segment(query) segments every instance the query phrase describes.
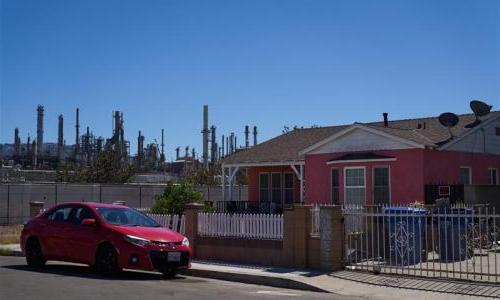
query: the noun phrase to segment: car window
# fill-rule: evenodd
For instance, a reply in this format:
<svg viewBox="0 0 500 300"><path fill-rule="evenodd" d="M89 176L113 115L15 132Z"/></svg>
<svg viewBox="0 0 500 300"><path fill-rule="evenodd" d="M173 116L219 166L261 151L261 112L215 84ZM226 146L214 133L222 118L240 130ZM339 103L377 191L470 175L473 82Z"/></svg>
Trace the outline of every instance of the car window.
<svg viewBox="0 0 500 300"><path fill-rule="evenodd" d="M132 226L155 227L162 227L159 224L149 217L140 212L130 208L96 208L97 212L103 217L106 222L113 225L124 226Z"/></svg>
<svg viewBox="0 0 500 300"><path fill-rule="evenodd" d="M72 208L71 206L67 206L59 208L48 214L47 219L51 221L58 222L67 222Z"/></svg>
<svg viewBox="0 0 500 300"><path fill-rule="evenodd" d="M88 218L92 219L96 219L93 213L87 208L80 206L74 208L69 218L71 223L76 224L81 224L83 220L84 219Z"/></svg>

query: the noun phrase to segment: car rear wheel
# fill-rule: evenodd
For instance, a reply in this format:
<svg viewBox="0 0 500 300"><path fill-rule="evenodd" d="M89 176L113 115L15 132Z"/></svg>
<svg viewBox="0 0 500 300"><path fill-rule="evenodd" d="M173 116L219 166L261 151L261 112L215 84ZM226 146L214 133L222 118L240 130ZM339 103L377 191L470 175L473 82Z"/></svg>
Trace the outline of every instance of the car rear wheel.
<svg viewBox="0 0 500 300"><path fill-rule="evenodd" d="M37 238L31 237L33 238L28 239L27 243L26 244L26 258L27 264L31 267L35 267L37 268L42 267L46 264L46 260L42 252L41 246Z"/></svg>
<svg viewBox="0 0 500 300"><path fill-rule="evenodd" d="M113 246L109 245L102 245L98 250L96 254L95 269L99 274L106 276L112 276L117 274L121 270L118 266L118 256L116 251Z"/></svg>

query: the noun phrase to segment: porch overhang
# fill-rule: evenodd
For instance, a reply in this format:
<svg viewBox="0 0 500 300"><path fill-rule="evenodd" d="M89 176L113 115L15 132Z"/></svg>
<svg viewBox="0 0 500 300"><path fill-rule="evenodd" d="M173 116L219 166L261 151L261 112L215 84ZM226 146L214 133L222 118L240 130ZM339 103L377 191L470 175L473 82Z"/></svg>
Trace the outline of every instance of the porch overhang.
<svg viewBox="0 0 500 300"><path fill-rule="evenodd" d="M330 160L326 162L327 165L336 164L349 163L353 163L376 162L387 162L394 161L398 160L394 157L386 156L373 153L355 153L351 154L347 154L334 159Z"/></svg>
<svg viewBox="0 0 500 300"><path fill-rule="evenodd" d="M302 160L294 160L292 161L289 160L285 161L279 161L257 162L238 162L226 163L222 163L222 168L247 167L255 167L276 166L291 166L304 165L306 161Z"/></svg>

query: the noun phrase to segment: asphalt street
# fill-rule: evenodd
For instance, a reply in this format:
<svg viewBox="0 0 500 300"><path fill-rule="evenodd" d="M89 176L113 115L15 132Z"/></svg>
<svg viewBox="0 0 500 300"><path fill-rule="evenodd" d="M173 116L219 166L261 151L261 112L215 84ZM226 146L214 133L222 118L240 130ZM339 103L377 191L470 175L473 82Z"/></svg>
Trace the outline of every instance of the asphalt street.
<svg viewBox="0 0 500 300"><path fill-rule="evenodd" d="M124 271L115 278L103 278L95 274L86 266L56 262L49 262L45 268L37 270L28 268L23 257L0 257L0 299L118 299L122 300L131 299L206 299L281 299L294 298L317 299L356 299L354 298L329 294L274 288L262 286L198 278L180 275L173 279L168 280L163 278L160 273L148 272Z"/></svg>

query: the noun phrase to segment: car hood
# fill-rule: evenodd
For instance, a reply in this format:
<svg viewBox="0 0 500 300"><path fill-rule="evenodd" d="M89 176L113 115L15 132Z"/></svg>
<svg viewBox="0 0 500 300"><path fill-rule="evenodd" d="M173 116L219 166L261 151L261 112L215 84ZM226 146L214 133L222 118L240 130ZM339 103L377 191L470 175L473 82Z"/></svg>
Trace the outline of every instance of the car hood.
<svg viewBox="0 0 500 300"><path fill-rule="evenodd" d="M119 231L125 235L129 235L145 239L154 241L169 242L179 242L183 240L184 236L174 231L161 227L151 227L129 226L113 226L115 230Z"/></svg>

